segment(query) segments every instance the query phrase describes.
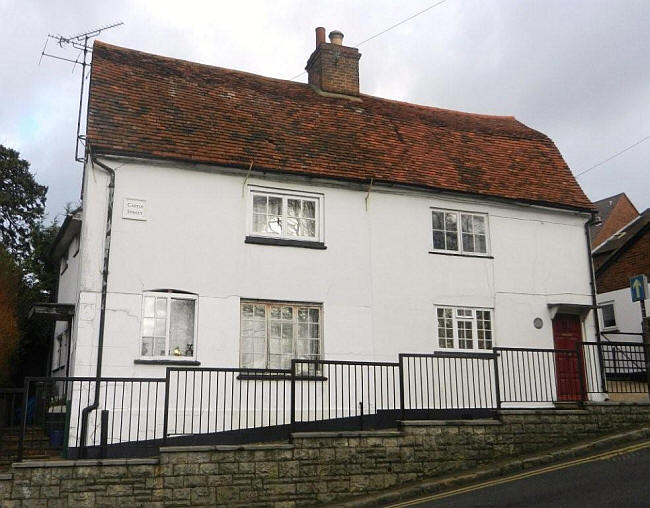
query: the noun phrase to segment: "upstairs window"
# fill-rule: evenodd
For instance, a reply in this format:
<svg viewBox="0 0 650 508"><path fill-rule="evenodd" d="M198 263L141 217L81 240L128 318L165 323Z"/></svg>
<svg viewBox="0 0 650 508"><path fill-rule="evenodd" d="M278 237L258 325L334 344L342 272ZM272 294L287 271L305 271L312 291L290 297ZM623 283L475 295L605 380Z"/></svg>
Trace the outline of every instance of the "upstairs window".
<svg viewBox="0 0 650 508"><path fill-rule="evenodd" d="M614 308L614 303L610 302L601 305L601 312L603 325L603 329L616 329L617 325L616 320Z"/></svg>
<svg viewBox="0 0 650 508"><path fill-rule="evenodd" d="M461 254L482 255L488 255L487 215L483 214L443 210L432 210L433 251Z"/></svg>
<svg viewBox="0 0 650 508"><path fill-rule="evenodd" d="M321 358L321 321L322 306L314 304L302 304L275 302L241 301L241 330L240 367L247 368L290 369L292 358L316 360Z"/></svg>
<svg viewBox="0 0 650 508"><path fill-rule="evenodd" d="M321 241L321 220L322 196L299 193L294 194L281 192L273 192L255 189L251 191L251 214L250 235L282 239L313 241Z"/></svg>
<svg viewBox="0 0 650 508"><path fill-rule="evenodd" d="M490 350L493 346L492 310L483 309L448 307L437 307L436 312L438 336L438 346L445 349L482 350Z"/></svg>
<svg viewBox="0 0 650 508"><path fill-rule="evenodd" d="M141 358L167 358L172 357L193 358L195 349L196 321L196 295L180 293L148 292L143 295L143 310L141 342Z"/></svg>

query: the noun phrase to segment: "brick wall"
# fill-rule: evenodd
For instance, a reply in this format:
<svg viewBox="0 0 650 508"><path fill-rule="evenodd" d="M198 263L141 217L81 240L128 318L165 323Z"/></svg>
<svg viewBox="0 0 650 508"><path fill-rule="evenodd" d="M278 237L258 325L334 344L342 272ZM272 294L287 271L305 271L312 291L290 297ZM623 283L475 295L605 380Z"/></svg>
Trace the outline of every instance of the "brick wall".
<svg viewBox="0 0 650 508"><path fill-rule="evenodd" d="M323 42L312 54L306 66L308 73L308 83L313 86L326 92L355 96L359 96L359 60L361 56L357 49Z"/></svg>
<svg viewBox="0 0 650 508"><path fill-rule="evenodd" d="M265 506L286 507L319 504L376 492L410 482L474 468L501 459L538 451L620 430L650 423L650 404L595 403L587 405L586 410L537 410L501 411L499 420L437 421L405 422L399 430L327 433L296 433L290 443L237 446L178 447L162 449L159 459L48 462L15 465L11 473L0 479L0 499L5 507L110 506L247 506L255 502Z"/></svg>
<svg viewBox="0 0 650 508"><path fill-rule="evenodd" d="M642 236L602 273L597 276L596 283L598 293L604 293L615 290L629 287L629 281L630 277L640 274L646 274L650 276L650 230L646 229Z"/></svg>

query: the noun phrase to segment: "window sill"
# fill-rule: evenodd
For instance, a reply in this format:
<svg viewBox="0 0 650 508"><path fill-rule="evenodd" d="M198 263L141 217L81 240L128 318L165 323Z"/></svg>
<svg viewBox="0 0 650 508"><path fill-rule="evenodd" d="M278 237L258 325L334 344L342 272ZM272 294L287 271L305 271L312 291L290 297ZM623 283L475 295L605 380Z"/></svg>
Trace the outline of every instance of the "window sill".
<svg viewBox="0 0 650 508"><path fill-rule="evenodd" d="M491 349L480 350L474 349L450 349L449 350L443 349L439 349L434 351L433 356L443 358L464 358L468 357L475 358L494 358L497 354Z"/></svg>
<svg viewBox="0 0 650 508"><path fill-rule="evenodd" d="M134 360L134 364L160 365L179 366L199 366L201 365L199 361L189 359L187 360L165 359L147 359L141 358Z"/></svg>
<svg viewBox="0 0 650 508"><path fill-rule="evenodd" d="M258 374L241 374L236 378L239 380L249 380L272 381L289 381L292 379L291 375L283 374L278 375ZM327 381L328 378L323 376L304 376L303 375L294 377L296 381Z"/></svg>
<svg viewBox="0 0 650 508"><path fill-rule="evenodd" d="M429 254L433 254L450 256L461 257L479 258L490 259L494 259L494 256L489 255L475 254L469 254L455 253L436 251L429 251Z"/></svg>
<svg viewBox="0 0 650 508"><path fill-rule="evenodd" d="M252 236L245 236L245 243L251 244L268 245L281 246L298 247L312 249L324 250L327 248L323 242L304 240L297 240L280 238L276 238Z"/></svg>

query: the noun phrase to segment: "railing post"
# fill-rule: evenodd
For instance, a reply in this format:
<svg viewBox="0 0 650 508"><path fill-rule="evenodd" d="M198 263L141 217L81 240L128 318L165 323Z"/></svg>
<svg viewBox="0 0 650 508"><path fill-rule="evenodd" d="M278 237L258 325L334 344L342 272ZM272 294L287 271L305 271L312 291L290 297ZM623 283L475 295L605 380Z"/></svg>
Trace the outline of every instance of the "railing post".
<svg viewBox="0 0 650 508"><path fill-rule="evenodd" d="M501 409L501 403L500 384L499 369L498 365L499 353L494 351L494 375L495 389L496 405L497 409Z"/></svg>
<svg viewBox="0 0 650 508"><path fill-rule="evenodd" d="M363 431L364 429L364 423L363 419L364 415L363 406L363 401L362 401L360 402L359 403L360 411L359 420L360 426L360 430Z"/></svg>
<svg viewBox="0 0 650 508"><path fill-rule="evenodd" d="M405 408L404 379L403 356L401 352L398 357L399 359L399 378L400 400L400 415L401 420L405 420Z"/></svg>
<svg viewBox="0 0 650 508"><path fill-rule="evenodd" d="M100 458L106 458L107 454L108 426L109 418L109 411L105 409L101 410L100 435Z"/></svg>
<svg viewBox="0 0 650 508"><path fill-rule="evenodd" d="M576 344L576 351L577 373L579 377L580 393L580 399L579 403L582 408L587 397L585 384L585 380L584 363L582 351L582 344L579 340Z"/></svg>
<svg viewBox="0 0 650 508"><path fill-rule="evenodd" d="M602 337L598 337L596 346L598 354L598 358L600 375L600 381L601 391L604 393L608 393L606 378L605 365L603 356L602 343Z"/></svg>
<svg viewBox="0 0 650 508"><path fill-rule="evenodd" d="M17 454L17 462L22 462L24 454L24 446L26 429L27 421L27 413L29 389L29 378L25 378L23 392L22 416L21 420L19 435L18 447Z"/></svg>
<svg viewBox="0 0 650 508"><path fill-rule="evenodd" d="M291 425L291 432L295 432L296 428L295 412L296 400L296 389L295 385L296 379L296 360L292 358L291 363L291 395L290 399Z"/></svg>
<svg viewBox="0 0 650 508"><path fill-rule="evenodd" d="M64 429L63 456L65 459L69 458L69 441L70 429L71 417L72 403L71 399L66 399L66 413ZM74 392L71 388L71 397ZM66 387L68 382L66 380Z"/></svg>
<svg viewBox="0 0 650 508"><path fill-rule="evenodd" d="M169 408L170 379L170 368L168 367L166 368L165 387L164 410L163 417L163 436L162 438L163 446L167 446L168 432ZM225 421L224 424L225 427Z"/></svg>

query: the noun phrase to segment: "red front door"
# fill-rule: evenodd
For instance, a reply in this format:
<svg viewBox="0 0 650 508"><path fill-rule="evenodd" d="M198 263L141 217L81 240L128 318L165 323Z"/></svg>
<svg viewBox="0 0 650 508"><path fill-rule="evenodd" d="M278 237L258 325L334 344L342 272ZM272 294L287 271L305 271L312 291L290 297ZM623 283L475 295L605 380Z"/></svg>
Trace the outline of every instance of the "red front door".
<svg viewBox="0 0 650 508"><path fill-rule="evenodd" d="M555 357L557 389L557 396L559 401L572 401L581 400L583 397L581 386L581 377L584 384L584 370L579 364L579 359L577 353L557 353ZM557 314L553 320L554 348L559 349L577 351L576 347L578 342L582 340L581 324L579 316L568 314Z"/></svg>

